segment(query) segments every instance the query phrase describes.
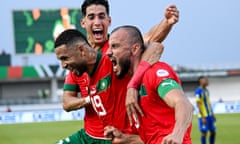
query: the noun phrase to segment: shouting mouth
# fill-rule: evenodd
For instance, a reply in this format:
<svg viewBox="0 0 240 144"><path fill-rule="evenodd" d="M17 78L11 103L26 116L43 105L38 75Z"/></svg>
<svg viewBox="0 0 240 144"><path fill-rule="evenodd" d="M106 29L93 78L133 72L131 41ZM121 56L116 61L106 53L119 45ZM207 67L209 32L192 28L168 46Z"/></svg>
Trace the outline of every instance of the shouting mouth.
<svg viewBox="0 0 240 144"><path fill-rule="evenodd" d="M93 34L96 40L104 39L103 38L104 36L103 35L104 33L102 29L96 29L92 31Z"/></svg>
<svg viewBox="0 0 240 144"><path fill-rule="evenodd" d="M113 68L113 70L116 74L117 70L117 61L115 57L111 56L110 58L112 62Z"/></svg>

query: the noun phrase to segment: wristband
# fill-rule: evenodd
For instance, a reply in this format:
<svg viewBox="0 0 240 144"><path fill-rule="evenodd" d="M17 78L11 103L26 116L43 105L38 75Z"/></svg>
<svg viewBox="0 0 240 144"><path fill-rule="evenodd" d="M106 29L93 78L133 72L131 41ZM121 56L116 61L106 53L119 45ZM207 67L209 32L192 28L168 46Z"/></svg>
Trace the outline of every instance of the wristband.
<svg viewBox="0 0 240 144"><path fill-rule="evenodd" d="M90 104L91 103L90 96L86 96L88 97L84 97L86 98L84 99L87 104Z"/></svg>
<svg viewBox="0 0 240 144"><path fill-rule="evenodd" d="M142 78L146 70L150 67L152 66L147 62L145 61L141 61L138 66L136 70L135 71L133 76L128 84L127 88L133 88L138 89L140 85Z"/></svg>

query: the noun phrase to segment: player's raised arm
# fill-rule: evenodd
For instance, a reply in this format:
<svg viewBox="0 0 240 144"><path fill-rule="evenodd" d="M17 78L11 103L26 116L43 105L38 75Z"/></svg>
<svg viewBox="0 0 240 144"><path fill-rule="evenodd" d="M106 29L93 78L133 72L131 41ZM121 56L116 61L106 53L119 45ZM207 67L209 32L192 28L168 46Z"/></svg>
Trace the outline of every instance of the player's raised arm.
<svg viewBox="0 0 240 144"><path fill-rule="evenodd" d="M131 80L128 85L128 89L127 93L126 104L127 111L130 122L131 125L132 123L132 116L133 114L136 119L137 122L137 115L136 117L138 111L142 116L144 114L138 104L138 94L137 90L141 81L141 78L146 70L153 64L157 62L160 58L163 51L163 47L161 46L154 46L153 44L152 48L147 48L143 55L140 63L136 71L137 71L133 76ZM178 22L179 16L179 12L176 6L174 5L169 5L165 10L165 17L159 24L155 26L147 33L143 35L143 40L146 46L147 45L153 42L157 42L161 43L167 36L171 29L174 24Z"/></svg>
<svg viewBox="0 0 240 144"><path fill-rule="evenodd" d="M143 35L145 45L146 44L152 42L162 42L167 36L171 30L172 26L178 22L179 18L179 12L176 6L175 5L171 5L166 8L164 13L165 17L160 23L152 28L151 28L149 32Z"/></svg>

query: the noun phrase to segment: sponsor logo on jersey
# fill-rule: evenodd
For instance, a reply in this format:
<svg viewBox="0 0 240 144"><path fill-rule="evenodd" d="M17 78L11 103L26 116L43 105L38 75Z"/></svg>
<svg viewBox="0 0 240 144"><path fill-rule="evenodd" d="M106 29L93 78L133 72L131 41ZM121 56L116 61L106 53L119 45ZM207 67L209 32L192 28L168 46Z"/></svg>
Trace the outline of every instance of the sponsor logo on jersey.
<svg viewBox="0 0 240 144"><path fill-rule="evenodd" d="M158 69L156 73L158 77L165 77L169 75L169 72L167 70L163 69L159 69L159 71Z"/></svg>
<svg viewBox="0 0 240 144"><path fill-rule="evenodd" d="M173 87L174 85L172 80L168 82L167 81L160 84L164 87L167 86L169 86L169 85Z"/></svg>

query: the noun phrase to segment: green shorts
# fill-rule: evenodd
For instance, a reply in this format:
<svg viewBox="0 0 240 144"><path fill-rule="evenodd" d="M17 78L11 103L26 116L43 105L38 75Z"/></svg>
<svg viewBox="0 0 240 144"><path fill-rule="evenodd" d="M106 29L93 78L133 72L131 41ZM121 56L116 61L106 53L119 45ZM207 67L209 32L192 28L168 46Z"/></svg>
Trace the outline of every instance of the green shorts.
<svg viewBox="0 0 240 144"><path fill-rule="evenodd" d="M93 138L86 134L84 129L82 129L77 132L68 137L57 142L54 144L112 144L112 142L108 140L98 139Z"/></svg>

